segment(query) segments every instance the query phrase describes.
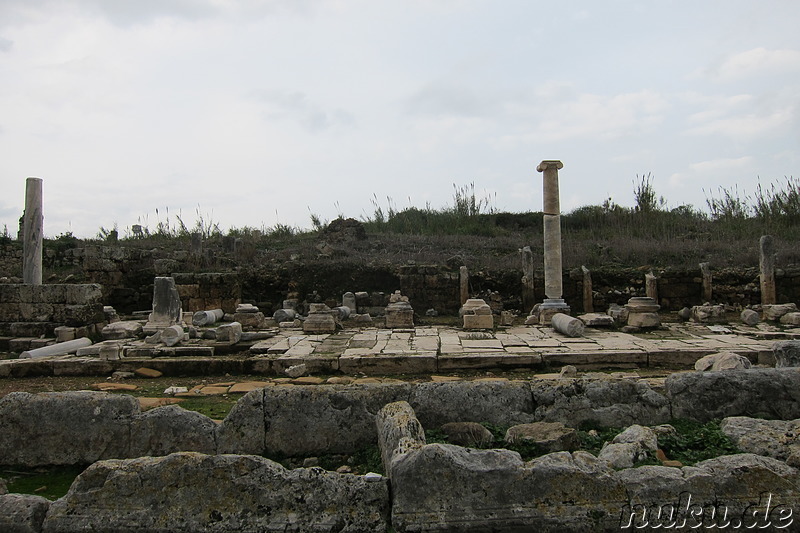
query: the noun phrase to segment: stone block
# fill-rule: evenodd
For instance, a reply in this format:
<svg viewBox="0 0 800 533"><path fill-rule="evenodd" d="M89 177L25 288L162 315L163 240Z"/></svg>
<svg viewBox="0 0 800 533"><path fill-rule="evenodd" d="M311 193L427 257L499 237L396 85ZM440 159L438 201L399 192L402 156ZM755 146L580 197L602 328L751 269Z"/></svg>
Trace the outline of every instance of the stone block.
<svg viewBox="0 0 800 533"><path fill-rule="evenodd" d="M11 533L40 533L47 512L52 502L40 496L24 494L0 494L0 531Z"/></svg>
<svg viewBox="0 0 800 533"><path fill-rule="evenodd" d="M494 329L494 322L492 314L463 314L463 329Z"/></svg>
<svg viewBox="0 0 800 533"><path fill-rule="evenodd" d="M132 421L131 426L130 449L127 457L161 456L180 451L213 454L217 452L215 435L217 426L210 418L194 411L188 411L176 405L170 405L149 410L137 416Z"/></svg>
<svg viewBox="0 0 800 533"><path fill-rule="evenodd" d="M410 405L404 400L387 404L377 413L376 423L378 438L378 444L381 454L384 471L389 476L391 471L391 462L396 455L405 453L426 444L424 430Z"/></svg>
<svg viewBox="0 0 800 533"><path fill-rule="evenodd" d="M800 341L796 340L790 341L778 341L773 344L773 352L775 360L775 368L781 368L800 367Z"/></svg>
<svg viewBox="0 0 800 533"><path fill-rule="evenodd" d="M528 384L523 382L490 381L486 382L451 382L437 383L433 382L417 384L412 391L409 401L419 419L425 427L439 427L446 423L467 421L478 422L487 422L498 425L509 425L534 422L534 404Z"/></svg>
<svg viewBox="0 0 800 533"><path fill-rule="evenodd" d="M343 533L387 531L390 504L387 480L368 481L364 477L327 472L319 468L287 470L277 463L261 457L229 455L209 455L187 452L167 456L100 462L89 467L75 482L66 496L51 504L44 526L45 531L211 531L223 532L246 531L337 531Z"/></svg>
<svg viewBox="0 0 800 533"><path fill-rule="evenodd" d="M102 287L98 284L74 284L74 285L65 285L65 303L69 305L88 305L102 302Z"/></svg>
<svg viewBox="0 0 800 533"><path fill-rule="evenodd" d="M216 330L216 338L218 342L232 344L236 344L241 339L242 331L242 327L240 323L236 322L231 322L231 323L219 326Z"/></svg>

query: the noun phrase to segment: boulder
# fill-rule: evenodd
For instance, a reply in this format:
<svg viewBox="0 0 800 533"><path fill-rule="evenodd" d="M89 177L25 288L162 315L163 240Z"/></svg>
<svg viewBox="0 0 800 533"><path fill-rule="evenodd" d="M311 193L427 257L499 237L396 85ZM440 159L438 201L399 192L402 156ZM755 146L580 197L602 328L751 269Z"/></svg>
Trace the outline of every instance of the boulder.
<svg viewBox="0 0 800 533"><path fill-rule="evenodd" d="M250 391L238 400L226 417L216 429L216 440L218 453L237 454L250 454L259 455L264 454L266 449L265 438L267 425L264 408L264 399L265 393L263 388Z"/></svg>
<svg viewBox="0 0 800 533"><path fill-rule="evenodd" d="M693 306L691 309L691 320L699 323L712 323L724 321L725 317L725 307L721 304L717 305L705 304L698 306Z"/></svg>
<svg viewBox="0 0 800 533"><path fill-rule="evenodd" d="M23 392L13 392L0 399L0 451L0 463L11 465L88 464L101 459L127 457L129 452L130 427L133 420L140 412L139 404L135 397L98 392L61 392L30 394Z"/></svg>
<svg viewBox="0 0 800 533"><path fill-rule="evenodd" d="M258 456L211 455L187 452L161 457L101 461L91 466L76 479L66 496L52 503L44 523L44 531L144 532L161 531L213 531L217 532L270 531L303 532L307 531L382 532L387 530L390 505L387 480L369 481L360 476L333 473L317 468L287 470L277 463Z"/></svg>
<svg viewBox="0 0 800 533"><path fill-rule="evenodd" d="M674 373L668 377L665 383L666 392L672 407L672 417L677 418L687 418L703 422L733 416L747 416L771 419L791 419L800 418L800 371L792 369L753 368L745 370L732 370L724 372L690 372Z"/></svg>
<svg viewBox="0 0 800 533"><path fill-rule="evenodd" d="M395 456L406 453L426 444L424 429L417 419L411 406L406 401L400 401L387 404L379 411L376 420L379 447L381 454L384 471L388 475L391 471L391 463Z"/></svg>
<svg viewBox="0 0 800 533"><path fill-rule="evenodd" d="M758 312L752 309L745 309L740 313L740 318L743 323L749 326L756 326L760 321L760 316Z"/></svg>
<svg viewBox="0 0 800 533"><path fill-rule="evenodd" d="M476 422L451 422L443 425L440 429L447 437L449 443L468 447L483 448L489 446L494 440L492 433L482 425Z"/></svg>
<svg viewBox="0 0 800 533"><path fill-rule="evenodd" d="M534 422L534 423L512 426L507 431L504 439L507 444L522 444L527 443L534 444L545 453L561 451L573 451L580 445L577 432L574 428L569 428L560 422Z"/></svg>
<svg viewBox="0 0 800 533"><path fill-rule="evenodd" d="M776 368L800 367L800 341L796 340L791 340L789 341L778 341L773 344L773 351L776 361Z"/></svg>
<svg viewBox="0 0 800 533"><path fill-rule="evenodd" d="M117 340L129 338L135 338L141 335L143 331L143 326L141 322L135 321L118 321L104 326L102 330L102 335L105 340Z"/></svg>
<svg viewBox="0 0 800 533"><path fill-rule="evenodd" d="M780 323L784 325L795 326L800 326L800 312L790 312L780 317Z"/></svg>
<svg viewBox="0 0 800 533"><path fill-rule="evenodd" d="M635 463L646 459L658 449L657 434L650 428L638 425L633 425L617 435L601 449L598 458L609 462L611 466L617 469L633 467Z"/></svg>
<svg viewBox="0 0 800 533"><path fill-rule="evenodd" d="M42 531L42 525L51 502L41 496L22 494L2 494L0 498L0 531L8 533L38 533Z"/></svg>
<svg viewBox="0 0 800 533"><path fill-rule="evenodd" d="M784 315L798 311L797 305L793 303L786 304L778 304L762 305L762 312L764 320L771 321L779 321Z"/></svg>
<svg viewBox="0 0 800 533"><path fill-rule="evenodd" d="M730 417L723 419L720 427L721 431L730 438L741 451L774 458L785 461L794 453L800 452L800 420L785 421L781 420L765 420L746 417Z"/></svg>
<svg viewBox="0 0 800 533"><path fill-rule="evenodd" d="M714 354L710 354L699 359L695 364L695 370L700 372L707 371L713 371L734 370L747 369L751 368L751 364L750 360L743 356L732 352L721 352Z"/></svg>
<svg viewBox="0 0 800 533"><path fill-rule="evenodd" d="M612 327L615 323L614 318L607 314L599 313L587 313L578 316L577 318L583 322L588 327Z"/></svg>

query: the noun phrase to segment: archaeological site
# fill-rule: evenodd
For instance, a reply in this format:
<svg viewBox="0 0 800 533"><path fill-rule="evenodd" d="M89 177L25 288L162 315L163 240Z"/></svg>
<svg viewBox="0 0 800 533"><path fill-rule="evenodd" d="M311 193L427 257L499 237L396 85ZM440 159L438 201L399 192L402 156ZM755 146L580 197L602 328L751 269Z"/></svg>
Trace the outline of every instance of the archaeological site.
<svg viewBox="0 0 800 533"><path fill-rule="evenodd" d="M750 242L756 262L732 266L704 256L695 265L615 264L607 249L598 251L596 264L577 262L559 199L559 160L539 163L544 203L531 234L539 240L519 241L501 269L479 261L458 236L444 258L433 255L438 245L411 239L411 252L392 258L400 237L380 241L357 220L341 218L321 226L303 250L255 246L244 236L192 232L169 242L137 224L124 239L113 229L97 239L43 238L43 179L28 178L20 235L0 241L0 532L556 532L744 530L800 531L800 266L776 251L786 240L766 232ZM703 237L687 231L687 248Z"/></svg>

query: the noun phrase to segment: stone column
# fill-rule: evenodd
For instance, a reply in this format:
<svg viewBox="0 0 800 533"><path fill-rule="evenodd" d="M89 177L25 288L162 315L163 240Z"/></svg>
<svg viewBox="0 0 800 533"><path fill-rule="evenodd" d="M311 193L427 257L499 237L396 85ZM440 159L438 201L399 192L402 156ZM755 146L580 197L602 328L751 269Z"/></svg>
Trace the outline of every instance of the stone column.
<svg viewBox="0 0 800 533"><path fill-rule="evenodd" d="M557 160L544 160L537 167L537 171L543 172L543 198L544 265L545 301L539 306L540 312L540 318L539 323L544 325L549 324L550 318L555 312L569 313L569 308L562 298L563 285L563 278L561 249L560 206L558 176L558 170L564 167L562 162Z"/></svg>
<svg viewBox="0 0 800 533"><path fill-rule="evenodd" d="M760 238L760 278L761 300L762 305L770 305L776 303L775 264L775 255L773 239L771 235L765 235Z"/></svg>
<svg viewBox="0 0 800 533"><path fill-rule="evenodd" d="M529 309L533 307L535 300L535 289L534 280L535 274L534 270L533 253L530 246L524 246L521 250L523 275L522 279L523 291L522 297L524 309Z"/></svg>
<svg viewBox="0 0 800 533"><path fill-rule="evenodd" d="M27 284L42 285L43 224L42 195L42 178L29 177L26 181L26 188L25 207L23 227L23 282Z"/></svg>
<svg viewBox="0 0 800 533"><path fill-rule="evenodd" d="M459 272L460 280L460 302L462 306L469 298L469 272L467 266L461 266Z"/></svg>
<svg viewBox="0 0 800 533"><path fill-rule="evenodd" d="M713 277L709 262L704 262L699 264L702 280L702 297L703 303L711 303L713 294Z"/></svg>
<svg viewBox="0 0 800 533"><path fill-rule="evenodd" d="M588 268L583 265L581 267L582 276L583 298L583 303L584 313L594 313L593 300L593 290L591 274Z"/></svg>

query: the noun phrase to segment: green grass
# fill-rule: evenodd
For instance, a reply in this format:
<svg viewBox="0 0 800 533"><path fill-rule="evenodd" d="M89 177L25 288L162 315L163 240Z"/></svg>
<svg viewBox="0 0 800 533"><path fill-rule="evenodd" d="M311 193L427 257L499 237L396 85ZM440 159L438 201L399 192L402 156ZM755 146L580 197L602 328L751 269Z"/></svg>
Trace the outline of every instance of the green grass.
<svg viewBox="0 0 800 533"><path fill-rule="evenodd" d="M69 465L67 466L56 466L29 468L25 467L16 467L0 470L0 476L7 480L7 488L10 493L29 494L39 495L50 500L55 500L65 495L75 478L85 470L86 466L78 465Z"/></svg>
<svg viewBox="0 0 800 533"><path fill-rule="evenodd" d="M681 461L685 465L691 465L709 459L725 455L740 453L733 442L721 431L719 419L704 424L699 422L682 419L678 419L671 422L678 432L676 436L666 436L659 439L659 444L669 459Z"/></svg>

